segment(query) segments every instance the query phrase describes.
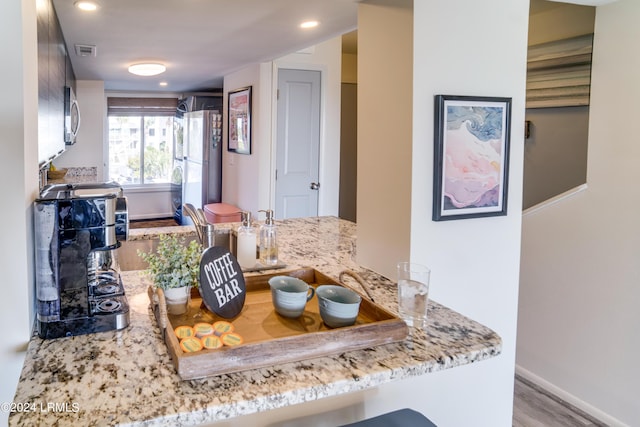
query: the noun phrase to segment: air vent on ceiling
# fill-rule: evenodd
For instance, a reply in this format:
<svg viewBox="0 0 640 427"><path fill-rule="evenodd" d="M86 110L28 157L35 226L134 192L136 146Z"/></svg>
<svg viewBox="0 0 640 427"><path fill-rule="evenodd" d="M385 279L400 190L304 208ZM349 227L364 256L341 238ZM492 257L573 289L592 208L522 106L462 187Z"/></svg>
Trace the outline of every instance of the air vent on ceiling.
<svg viewBox="0 0 640 427"><path fill-rule="evenodd" d="M83 57L91 56L95 57L96 55L96 47L95 45L91 45L75 44L75 50L77 55Z"/></svg>

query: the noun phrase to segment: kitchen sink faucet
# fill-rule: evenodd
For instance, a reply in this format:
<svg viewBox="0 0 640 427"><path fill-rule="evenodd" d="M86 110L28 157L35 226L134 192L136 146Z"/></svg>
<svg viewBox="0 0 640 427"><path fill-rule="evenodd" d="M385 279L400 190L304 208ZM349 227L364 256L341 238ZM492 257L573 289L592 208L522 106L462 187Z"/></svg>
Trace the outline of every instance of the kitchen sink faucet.
<svg viewBox="0 0 640 427"><path fill-rule="evenodd" d="M199 208L197 209L190 203L183 204L183 211L190 217L194 224L196 230L196 234L199 242L205 249L214 246L215 242L214 225L207 221L203 210Z"/></svg>

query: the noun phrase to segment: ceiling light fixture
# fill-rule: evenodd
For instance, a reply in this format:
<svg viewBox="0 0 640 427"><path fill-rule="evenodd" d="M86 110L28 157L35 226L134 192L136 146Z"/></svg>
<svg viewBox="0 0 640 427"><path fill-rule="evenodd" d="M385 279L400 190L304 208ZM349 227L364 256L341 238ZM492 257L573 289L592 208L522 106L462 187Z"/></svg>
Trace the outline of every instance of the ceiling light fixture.
<svg viewBox="0 0 640 427"><path fill-rule="evenodd" d="M319 22L314 20L309 20L311 21L305 21L300 24L300 28L306 29L313 28L317 27L319 24Z"/></svg>
<svg viewBox="0 0 640 427"><path fill-rule="evenodd" d="M164 81L163 81L158 84L163 87L164 87L168 86L168 82Z"/></svg>
<svg viewBox="0 0 640 427"><path fill-rule="evenodd" d="M94 1L88 0L79 0L74 3L75 7L84 11L94 11L98 9L98 5L99 4Z"/></svg>
<svg viewBox="0 0 640 427"><path fill-rule="evenodd" d="M140 63L138 64L134 64L128 67L128 71L133 74L141 76L152 76L160 74L166 71L165 65L158 63Z"/></svg>

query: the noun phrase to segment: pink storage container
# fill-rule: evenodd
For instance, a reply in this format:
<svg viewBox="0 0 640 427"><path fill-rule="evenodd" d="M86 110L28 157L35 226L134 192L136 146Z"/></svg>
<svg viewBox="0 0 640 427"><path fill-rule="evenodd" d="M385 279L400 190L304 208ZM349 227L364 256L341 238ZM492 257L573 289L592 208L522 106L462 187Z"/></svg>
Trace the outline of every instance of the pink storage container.
<svg viewBox="0 0 640 427"><path fill-rule="evenodd" d="M209 223L214 223L241 222L241 210L237 207L229 204L223 203L212 203L204 206L203 210L206 218Z"/></svg>

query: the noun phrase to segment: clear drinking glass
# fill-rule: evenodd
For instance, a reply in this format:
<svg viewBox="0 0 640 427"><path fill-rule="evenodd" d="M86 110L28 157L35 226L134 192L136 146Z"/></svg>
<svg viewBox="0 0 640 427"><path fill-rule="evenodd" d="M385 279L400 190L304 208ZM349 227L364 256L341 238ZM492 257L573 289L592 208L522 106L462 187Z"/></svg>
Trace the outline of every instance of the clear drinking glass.
<svg viewBox="0 0 640 427"><path fill-rule="evenodd" d="M414 327L422 329L426 327L429 284L430 278L430 269L423 265L409 262L400 262L397 266L398 292L399 315L408 325Z"/></svg>

